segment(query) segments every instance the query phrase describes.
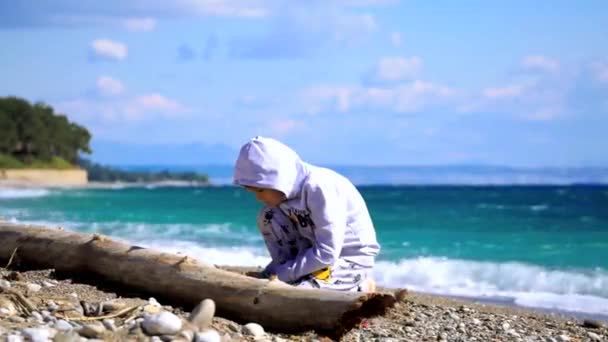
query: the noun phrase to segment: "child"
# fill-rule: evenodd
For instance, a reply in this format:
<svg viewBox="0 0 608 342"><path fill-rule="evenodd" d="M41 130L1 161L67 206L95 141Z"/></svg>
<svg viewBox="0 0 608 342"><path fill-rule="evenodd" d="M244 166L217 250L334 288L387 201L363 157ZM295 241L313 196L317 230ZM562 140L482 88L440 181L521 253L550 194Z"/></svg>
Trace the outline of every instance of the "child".
<svg viewBox="0 0 608 342"><path fill-rule="evenodd" d="M255 194L257 200L266 205L259 213L257 224L272 259L263 272L264 276L276 275L279 280L300 287L369 292L375 291L375 283L369 276L380 248L377 241L374 227L363 198L353 184L346 178L331 170L306 163L290 148L278 141L270 138L256 137L248 142L241 148L234 171L234 182Z"/></svg>

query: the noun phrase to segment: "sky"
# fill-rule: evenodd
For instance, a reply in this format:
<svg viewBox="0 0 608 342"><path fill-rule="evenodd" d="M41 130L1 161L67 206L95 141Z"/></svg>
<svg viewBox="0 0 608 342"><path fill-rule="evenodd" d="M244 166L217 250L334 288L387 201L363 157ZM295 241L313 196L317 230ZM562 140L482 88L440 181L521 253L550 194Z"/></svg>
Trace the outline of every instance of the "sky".
<svg viewBox="0 0 608 342"><path fill-rule="evenodd" d="M111 148L120 156L121 145L174 146L199 144L236 150L249 139L258 135L277 138L295 149L305 160L319 163L369 165L428 165L483 164L528 167L557 166L608 166L608 1L502 1L328 0L293 1L281 0L106 0L60 0L50 1L16 0L0 2L0 96L19 96L34 102L43 101L91 131L93 148ZM213 162L200 155L200 163Z"/></svg>

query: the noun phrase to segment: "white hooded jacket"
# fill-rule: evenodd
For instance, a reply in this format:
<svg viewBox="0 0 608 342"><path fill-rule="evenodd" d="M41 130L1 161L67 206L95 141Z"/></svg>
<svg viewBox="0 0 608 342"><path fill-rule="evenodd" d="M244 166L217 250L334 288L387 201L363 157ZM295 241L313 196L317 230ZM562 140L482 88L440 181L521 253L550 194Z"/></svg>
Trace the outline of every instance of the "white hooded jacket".
<svg viewBox="0 0 608 342"><path fill-rule="evenodd" d="M346 178L330 169L314 166L303 161L293 150L276 140L270 138L256 137L241 148L234 171L234 182L239 185L275 189L285 194L287 199L278 206L287 216L296 218L298 232L310 241L312 247L298 253L296 258L276 267L277 276L284 281L294 281L313 272L334 264L340 257L363 267L373 267L375 258L381 249L377 241L374 227L364 200L353 184Z"/></svg>

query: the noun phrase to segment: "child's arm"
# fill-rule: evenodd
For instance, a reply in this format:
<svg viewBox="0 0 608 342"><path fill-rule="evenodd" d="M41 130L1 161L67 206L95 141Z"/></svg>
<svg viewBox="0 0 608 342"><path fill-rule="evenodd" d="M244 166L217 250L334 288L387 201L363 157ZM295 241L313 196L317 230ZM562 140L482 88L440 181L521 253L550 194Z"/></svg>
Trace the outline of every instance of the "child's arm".
<svg viewBox="0 0 608 342"><path fill-rule="evenodd" d="M336 188L330 185L330 187L321 187L317 185L307 186L304 190L307 196L307 205L310 211L312 220L314 224L314 230L315 240L312 247L307 250L303 253L300 253L296 259L285 263L276 267L277 274L280 280L287 282L291 282L320 269L333 265L340 255L344 241L346 226L346 202L340 198Z"/></svg>

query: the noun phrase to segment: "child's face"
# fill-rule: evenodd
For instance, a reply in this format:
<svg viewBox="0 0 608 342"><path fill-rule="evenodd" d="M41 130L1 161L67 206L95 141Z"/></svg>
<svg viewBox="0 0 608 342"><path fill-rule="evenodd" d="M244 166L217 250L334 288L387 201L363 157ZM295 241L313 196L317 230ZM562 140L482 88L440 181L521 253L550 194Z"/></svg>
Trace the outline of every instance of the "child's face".
<svg viewBox="0 0 608 342"><path fill-rule="evenodd" d="M276 207L282 202L286 199L284 194L278 190L261 188L246 186L245 187L247 190L255 194L257 200L270 207Z"/></svg>

